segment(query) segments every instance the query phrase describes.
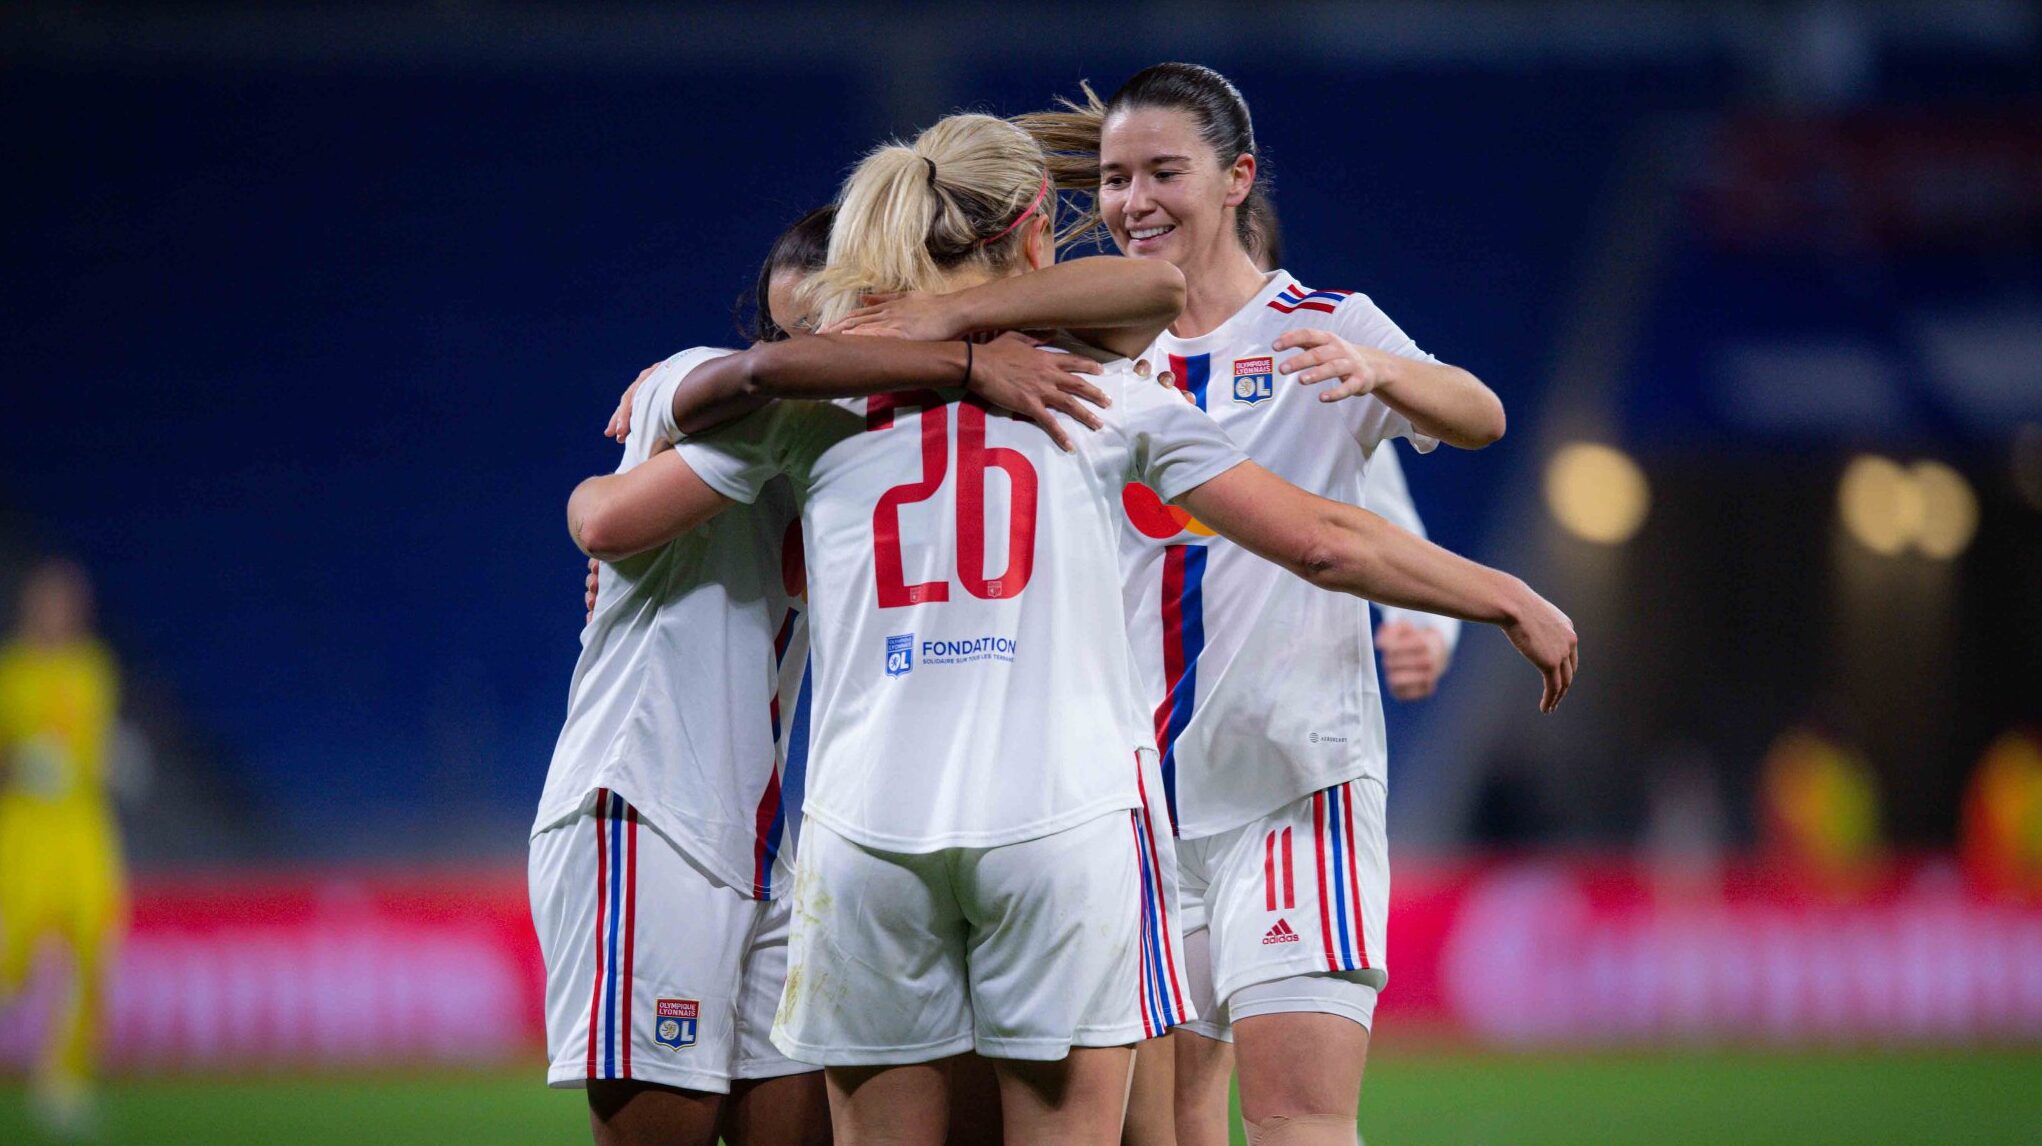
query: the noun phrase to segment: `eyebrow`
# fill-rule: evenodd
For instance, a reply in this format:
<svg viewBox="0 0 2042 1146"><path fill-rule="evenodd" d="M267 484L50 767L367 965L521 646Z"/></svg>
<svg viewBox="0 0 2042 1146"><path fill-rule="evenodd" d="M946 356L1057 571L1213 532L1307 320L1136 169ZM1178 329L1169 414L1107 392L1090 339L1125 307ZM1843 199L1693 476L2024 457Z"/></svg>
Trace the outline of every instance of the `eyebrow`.
<svg viewBox="0 0 2042 1146"><path fill-rule="evenodd" d="M1152 164L1175 163L1191 163L1191 157L1183 155L1161 155L1152 157L1147 161ZM1115 162L1102 163L1101 170L1119 170L1125 168L1126 164Z"/></svg>

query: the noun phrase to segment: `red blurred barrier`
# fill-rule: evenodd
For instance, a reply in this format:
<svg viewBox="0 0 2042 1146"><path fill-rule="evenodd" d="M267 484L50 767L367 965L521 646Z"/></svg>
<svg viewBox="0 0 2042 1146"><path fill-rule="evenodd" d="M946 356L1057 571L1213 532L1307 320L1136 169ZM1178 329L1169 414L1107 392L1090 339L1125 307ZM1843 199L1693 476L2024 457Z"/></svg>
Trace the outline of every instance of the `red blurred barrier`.
<svg viewBox="0 0 2042 1146"><path fill-rule="evenodd" d="M1442 863L1412 859L1396 864L1383 1022L1499 1043L1664 1041L1937 1042L2042 1040L2042 904L1993 900L1967 887L1948 860L1902 863L1848 891L1828 890L1752 866L1711 877L1660 878L1632 860L1558 859ZM147 1071L522 1062L541 1070L543 976L519 872L490 870L416 875L321 874L148 881L138 889L131 932L111 986L105 1046L112 1062ZM0 1016L0 1061L24 1062L49 1009L46 988Z"/></svg>
<svg viewBox="0 0 2042 1146"><path fill-rule="evenodd" d="M490 870L406 875L319 874L266 876L249 873L143 882L135 891L132 924L108 987L104 1048L111 1063L152 1071L534 1061L543 1038L543 972L520 872ZM24 1063L48 1015L53 983L46 974L36 995L0 1019L0 1060Z"/></svg>
<svg viewBox="0 0 2042 1146"><path fill-rule="evenodd" d="M1395 866L1389 957L1391 980L1380 1007L1384 1021L1434 1026L1489 1042L1945 1042L2042 1040L2042 905L1990 899L1967 886L1950 860L1927 860L1895 865L1849 889L1828 888L1753 865L1699 880L1689 871L1660 879L1635 861L1545 861Z"/></svg>

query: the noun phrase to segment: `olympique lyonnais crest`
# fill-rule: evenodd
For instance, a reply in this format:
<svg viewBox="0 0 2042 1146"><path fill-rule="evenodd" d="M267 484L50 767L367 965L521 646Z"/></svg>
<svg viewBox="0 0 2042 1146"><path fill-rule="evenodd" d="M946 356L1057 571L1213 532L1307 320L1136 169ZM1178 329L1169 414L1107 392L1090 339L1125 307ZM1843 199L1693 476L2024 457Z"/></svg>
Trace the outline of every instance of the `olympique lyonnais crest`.
<svg viewBox="0 0 2042 1146"><path fill-rule="evenodd" d="M885 668L886 675L894 677L905 675L914 668L914 635L909 633L887 636Z"/></svg>
<svg viewBox="0 0 2042 1146"><path fill-rule="evenodd" d="M1273 396L1273 356L1235 359L1233 366L1233 397L1237 402L1252 405Z"/></svg>
<svg viewBox="0 0 2042 1146"><path fill-rule="evenodd" d="M659 1044L677 1050L685 1049L695 1045L698 1037L699 1001L691 999L658 999L656 1005L655 1041Z"/></svg>

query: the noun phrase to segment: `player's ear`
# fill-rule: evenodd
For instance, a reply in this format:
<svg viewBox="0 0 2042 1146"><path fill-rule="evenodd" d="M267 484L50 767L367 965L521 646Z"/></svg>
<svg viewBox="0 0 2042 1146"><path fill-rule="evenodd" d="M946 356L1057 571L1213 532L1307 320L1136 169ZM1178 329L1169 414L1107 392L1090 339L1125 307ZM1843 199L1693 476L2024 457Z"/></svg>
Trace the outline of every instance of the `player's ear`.
<svg viewBox="0 0 2042 1146"><path fill-rule="evenodd" d="M1245 153L1237 157L1226 173L1226 194L1223 202L1226 207L1239 207L1245 203L1254 187L1257 164L1255 156Z"/></svg>
<svg viewBox="0 0 2042 1146"><path fill-rule="evenodd" d="M1053 264L1055 260L1054 239L1048 218L1043 215L1029 221L1027 234L1024 240L1024 256L1029 270L1039 270Z"/></svg>

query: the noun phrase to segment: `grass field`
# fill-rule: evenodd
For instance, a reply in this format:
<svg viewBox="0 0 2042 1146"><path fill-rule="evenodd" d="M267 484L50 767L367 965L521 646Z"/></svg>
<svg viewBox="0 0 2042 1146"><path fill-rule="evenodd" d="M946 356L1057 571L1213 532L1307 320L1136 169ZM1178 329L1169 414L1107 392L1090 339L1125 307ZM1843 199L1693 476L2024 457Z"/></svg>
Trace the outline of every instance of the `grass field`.
<svg viewBox="0 0 2042 1146"><path fill-rule="evenodd" d="M1594 1144L1860 1146L1903 1143L2042 1144L2042 1052L1805 1054L1737 1053L1531 1056L1429 1051L1384 1055L1370 1066L1361 1122L1370 1146ZM528 1075L453 1075L418 1078L269 1078L218 1082L126 1081L109 1088L102 1112L102 1144L457 1146L587 1142L585 1114L579 1093L545 1090ZM0 1144L33 1143L20 1093L0 1091Z"/></svg>

